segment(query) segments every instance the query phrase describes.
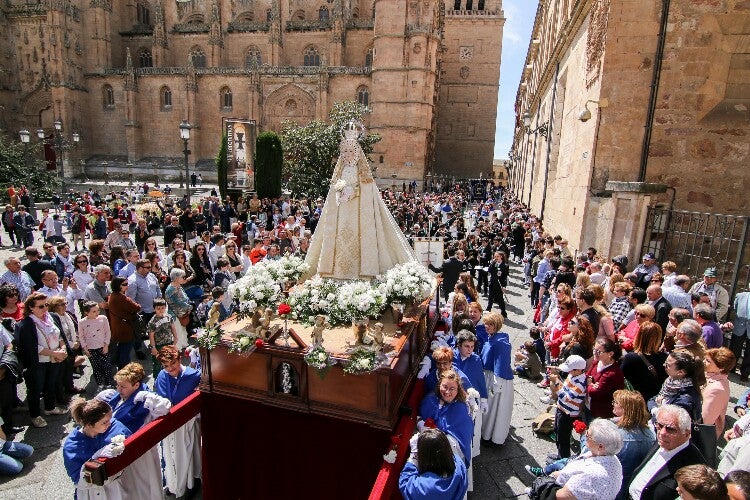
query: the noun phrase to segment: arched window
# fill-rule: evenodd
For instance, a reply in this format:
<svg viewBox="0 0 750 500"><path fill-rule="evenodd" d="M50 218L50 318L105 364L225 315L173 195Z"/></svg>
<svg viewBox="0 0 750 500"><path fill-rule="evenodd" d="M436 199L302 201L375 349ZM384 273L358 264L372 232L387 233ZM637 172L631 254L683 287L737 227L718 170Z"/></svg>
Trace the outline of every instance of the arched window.
<svg viewBox="0 0 750 500"><path fill-rule="evenodd" d="M293 14L292 19L295 21L304 21L305 19L305 11L303 10L298 10Z"/></svg>
<svg viewBox="0 0 750 500"><path fill-rule="evenodd" d="M358 103L365 106L369 106L369 89L365 86L360 86L357 90L357 99Z"/></svg>
<svg viewBox="0 0 750 500"><path fill-rule="evenodd" d="M114 92L112 86L107 84L103 86L102 90L102 94L103 104L104 109L114 109L115 105L114 98Z"/></svg>
<svg viewBox="0 0 750 500"><path fill-rule="evenodd" d="M372 67L373 60L374 50L373 48L369 48L365 56L365 67L369 67L368 68Z"/></svg>
<svg viewBox="0 0 750 500"><path fill-rule="evenodd" d="M306 50L305 48L303 66L320 66L321 62L320 54L315 47L308 47Z"/></svg>
<svg viewBox="0 0 750 500"><path fill-rule="evenodd" d="M243 22L253 22L254 20L254 12L252 11L246 11L248 12L244 12L237 17L238 21Z"/></svg>
<svg viewBox="0 0 750 500"><path fill-rule="evenodd" d="M287 100L284 106L284 111L285 115L289 116L293 116L297 114L297 106L298 108L296 101L292 99L288 99L290 100Z"/></svg>
<svg viewBox="0 0 750 500"><path fill-rule="evenodd" d="M478 10L483 11L485 6L485 1L483 0L478 0Z"/></svg>
<svg viewBox="0 0 750 500"><path fill-rule="evenodd" d="M232 106L232 94L231 89L227 87L223 87L220 91L220 105L222 109L227 110L231 110Z"/></svg>
<svg viewBox="0 0 750 500"><path fill-rule="evenodd" d="M321 6L318 13L319 15L319 20L322 21L328 21L329 19L329 11L326 6Z"/></svg>
<svg viewBox="0 0 750 500"><path fill-rule="evenodd" d="M170 88L165 86L161 88L160 93L160 103L162 111L167 111L171 110L172 106L172 94Z"/></svg>
<svg viewBox="0 0 750 500"><path fill-rule="evenodd" d="M150 50L144 48L139 51L138 59L139 63L139 67L144 68L148 68L153 66L152 54L151 54Z"/></svg>
<svg viewBox="0 0 750 500"><path fill-rule="evenodd" d="M196 47L191 50L190 55L192 63L195 68L206 68L206 57L204 51L200 47Z"/></svg>
<svg viewBox="0 0 750 500"><path fill-rule="evenodd" d="M253 46L248 49L246 54L245 61L245 68L251 68L258 67L262 65L262 60L261 51L257 47Z"/></svg>
<svg viewBox="0 0 750 500"><path fill-rule="evenodd" d="M454 0L454 10L460 10L461 8L461 0Z"/></svg>
<svg viewBox="0 0 750 500"><path fill-rule="evenodd" d="M473 6L473 0L466 0L466 10L472 10Z"/></svg>
<svg viewBox="0 0 750 500"><path fill-rule="evenodd" d="M137 23L144 25L150 25L150 8L147 2L142 1L138 1L136 6L137 14Z"/></svg>

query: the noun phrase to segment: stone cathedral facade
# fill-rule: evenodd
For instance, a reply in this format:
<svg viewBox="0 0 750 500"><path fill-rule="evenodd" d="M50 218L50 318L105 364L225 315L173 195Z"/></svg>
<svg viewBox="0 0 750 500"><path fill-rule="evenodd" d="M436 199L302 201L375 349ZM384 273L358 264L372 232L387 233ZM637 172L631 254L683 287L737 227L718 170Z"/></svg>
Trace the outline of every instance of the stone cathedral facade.
<svg viewBox="0 0 750 500"><path fill-rule="evenodd" d="M215 178L213 163L221 142L222 119L254 120L258 129L280 131L285 120L301 123L325 118L336 101L357 100L373 109L366 119L369 130L383 136L373 156L379 180L423 180L427 173L468 176L491 172L492 166L503 22L502 0L38 0L5 0L0 21L0 107L0 130L17 140L19 129L52 131L54 120L62 120L65 135L77 131L82 139L64 158L67 173L101 176L104 161L111 172L132 172L137 179L148 173L174 177L183 160L178 124L185 119L192 125L190 166L208 179Z"/></svg>

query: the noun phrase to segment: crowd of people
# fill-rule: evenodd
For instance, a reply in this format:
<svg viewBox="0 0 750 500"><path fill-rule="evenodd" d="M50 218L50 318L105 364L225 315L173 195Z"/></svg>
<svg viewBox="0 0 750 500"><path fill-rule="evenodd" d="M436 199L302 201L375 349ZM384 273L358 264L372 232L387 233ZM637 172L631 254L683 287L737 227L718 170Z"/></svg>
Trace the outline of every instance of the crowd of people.
<svg viewBox="0 0 750 500"><path fill-rule="evenodd" d="M551 435L558 451L547 457L545 467L525 466L534 482L527 492L531 498L624 499L747 498L750 493L750 451L746 413L750 390L741 396L735 409L739 420L727 431L726 412L730 399L729 377L741 356L740 381L747 381L750 365L746 339L749 293L739 293L734 304L737 326L726 321L730 295L717 281L716 269L708 267L694 284L671 260L658 265L650 252L631 270L626 256L603 257L593 248L575 256L564 238L547 234L540 220L510 195L472 207L455 192L434 202L418 199L394 201L396 217L413 236L440 235L446 239L445 260L441 267L429 266L441 277L446 331L434 336L432 360L425 360L422 373L428 392L420 409L421 418L446 435L462 465L431 459L428 466L421 465L422 432L412 440L412 456L400 479L404 498L461 498L471 486L471 458L479 454L480 442L504 444L512 415L514 375L531 379L546 391L541 401L549 405ZM521 265L529 303L525 310L535 321L527 340L514 351L502 328L507 306L503 296L510 264ZM723 437L728 442L718 457L717 441ZM480 295L487 299L486 312L480 303ZM725 332L733 331L730 342L725 342ZM430 442L440 441L431 432Z"/></svg>
<svg viewBox="0 0 750 500"><path fill-rule="evenodd" d="M509 433L514 401L514 377L537 380L554 415L553 435L558 449L545 467L526 467L535 480L529 495L535 498L700 498L709 483L717 491L750 494L749 418L745 418L750 390L742 396L735 411L740 419L725 430L725 412L729 399L728 377L741 357L741 380L750 375L747 336L748 293L735 299L736 324L726 322L730 298L710 267L695 284L670 261L657 265L651 253L631 270L626 256L603 257L593 248L575 256L563 237L548 235L541 221L511 195L495 192L476 202L465 189L447 185L443 192L420 193L411 185L402 192L385 189L381 194L402 231L411 239L443 237L445 257L440 265L428 264L440 281L443 324L420 371L426 390L412 452L398 484L405 498L462 498L472 485L472 462L484 443L504 444ZM48 419L72 415L78 426L63 446L66 467L81 496L90 485L81 480L81 466L93 456L113 456L122 451L121 439L190 395L200 380L187 355L190 335L198 326L223 321L236 307L227 286L260 261L293 254L304 258L321 213L323 200L257 199L223 200L211 195L192 207L184 197L139 208L134 192L103 196L89 191L71 199L59 200L36 218L19 202L8 206L2 220L14 244L25 248L26 263L8 257L0 282L4 350L0 362L0 413L2 420L1 473L16 474L34 450L9 438L24 429L13 422L19 384L25 384L32 427L45 427ZM200 476L200 438L195 421L171 437L160 468L158 451L142 458L142 470L135 464L129 474L162 471L153 481L180 495ZM508 314L505 296L511 264L522 268L534 324L528 340L514 349L503 327ZM74 384L84 369L91 369L96 389L90 392ZM699 442L692 429L698 422L709 428L714 442ZM719 437L729 442L714 463L709 453ZM144 383L149 369L154 377L153 391ZM724 332L734 331L728 348L724 346ZM36 247L35 231L41 231L41 248ZM72 242L62 236L67 226Z"/></svg>

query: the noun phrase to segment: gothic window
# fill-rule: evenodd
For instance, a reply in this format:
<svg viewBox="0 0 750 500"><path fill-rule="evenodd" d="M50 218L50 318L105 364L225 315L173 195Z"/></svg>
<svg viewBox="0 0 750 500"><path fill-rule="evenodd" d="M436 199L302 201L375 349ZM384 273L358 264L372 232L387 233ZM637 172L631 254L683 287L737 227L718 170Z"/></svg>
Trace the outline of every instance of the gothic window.
<svg viewBox="0 0 750 500"><path fill-rule="evenodd" d="M326 6L321 6L318 13L320 22L321 21L328 21L329 19L329 11Z"/></svg>
<svg viewBox="0 0 750 500"><path fill-rule="evenodd" d="M108 85L103 85L102 91L103 105L104 109L114 109L115 104L114 99L114 92L112 86Z"/></svg>
<svg viewBox="0 0 750 500"><path fill-rule="evenodd" d="M136 5L137 15L137 20L138 24L146 25L150 25L150 8L147 2L143 1L138 1Z"/></svg>
<svg viewBox="0 0 750 500"><path fill-rule="evenodd" d="M374 50L373 48L369 48L365 56L365 67L369 67L368 68L372 67L373 60Z"/></svg>
<svg viewBox="0 0 750 500"><path fill-rule="evenodd" d="M369 104L369 91L367 87L365 86L360 86L357 90L357 100L361 105L368 106Z"/></svg>
<svg viewBox="0 0 750 500"><path fill-rule="evenodd" d="M473 4L473 0L466 0L466 10L472 10Z"/></svg>
<svg viewBox="0 0 750 500"><path fill-rule="evenodd" d="M254 20L254 12L250 11L249 12L245 12L239 15L237 19L241 22L253 22Z"/></svg>
<svg viewBox="0 0 750 500"><path fill-rule="evenodd" d="M245 61L245 68L251 68L258 67L262 65L262 58L260 50L257 47L253 46L248 49L246 54Z"/></svg>
<svg viewBox="0 0 750 500"><path fill-rule="evenodd" d="M149 68L153 66L152 54L151 54L150 50L144 48L140 50L138 57L139 67L144 68Z"/></svg>
<svg viewBox="0 0 750 500"><path fill-rule="evenodd" d="M166 86L161 88L160 93L160 103L162 111L167 111L171 110L172 106L172 93L170 89Z"/></svg>
<svg viewBox="0 0 750 500"><path fill-rule="evenodd" d="M454 0L454 5L453 9L456 10L460 10L461 8L461 0Z"/></svg>
<svg viewBox="0 0 750 500"><path fill-rule="evenodd" d="M191 50L190 55L192 63L195 68L206 68L206 57L204 51L200 47L196 47Z"/></svg>
<svg viewBox="0 0 750 500"><path fill-rule="evenodd" d="M485 0L478 0L478 10L483 11L484 9L485 4Z"/></svg>
<svg viewBox="0 0 750 500"><path fill-rule="evenodd" d="M292 19L295 21L304 21L305 19L305 11L303 10L298 10L293 14Z"/></svg>
<svg viewBox="0 0 750 500"><path fill-rule="evenodd" d="M220 91L220 104L222 109L227 110L232 110L232 94L231 89L227 87L223 87Z"/></svg>
<svg viewBox="0 0 750 500"><path fill-rule="evenodd" d="M320 66L321 62L320 54L316 48L311 46L306 49L305 48L303 66Z"/></svg>

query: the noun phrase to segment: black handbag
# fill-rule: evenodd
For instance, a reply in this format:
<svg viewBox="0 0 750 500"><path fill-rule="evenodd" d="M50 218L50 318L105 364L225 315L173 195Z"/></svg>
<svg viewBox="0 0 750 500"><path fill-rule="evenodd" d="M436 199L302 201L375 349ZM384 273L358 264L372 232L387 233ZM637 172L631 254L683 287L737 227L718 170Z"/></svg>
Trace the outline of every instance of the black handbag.
<svg viewBox="0 0 750 500"><path fill-rule="evenodd" d="M699 450L705 459L707 465L713 468L717 468L718 451L717 453L718 441L716 430L716 426L712 424L693 423L691 437L691 441Z"/></svg>
<svg viewBox="0 0 750 500"><path fill-rule="evenodd" d="M548 476L542 476L535 479L531 486L531 490L529 493L529 497L533 500L551 500L556 498L556 492L563 488L556 484L555 478Z"/></svg>

